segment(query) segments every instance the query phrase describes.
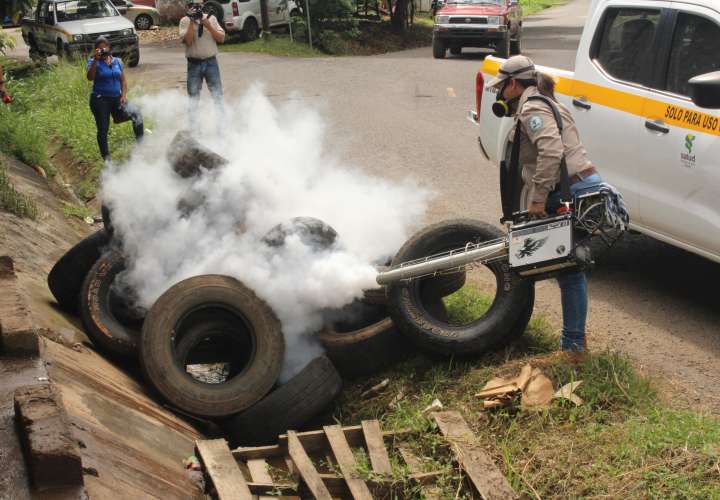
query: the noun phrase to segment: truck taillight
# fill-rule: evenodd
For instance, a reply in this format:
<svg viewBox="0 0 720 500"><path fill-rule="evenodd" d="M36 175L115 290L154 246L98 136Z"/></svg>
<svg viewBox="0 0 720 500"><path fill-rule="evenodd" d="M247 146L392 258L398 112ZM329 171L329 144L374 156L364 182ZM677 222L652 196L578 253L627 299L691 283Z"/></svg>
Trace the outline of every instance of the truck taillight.
<svg viewBox="0 0 720 500"><path fill-rule="evenodd" d="M232 12L234 17L240 16L239 15L239 8L237 3L233 1L232 6Z"/></svg>
<svg viewBox="0 0 720 500"><path fill-rule="evenodd" d="M484 78L481 71L478 71L476 78L476 85L475 89L476 95L476 105L477 119L480 119L481 106L482 102L482 97L484 86Z"/></svg>

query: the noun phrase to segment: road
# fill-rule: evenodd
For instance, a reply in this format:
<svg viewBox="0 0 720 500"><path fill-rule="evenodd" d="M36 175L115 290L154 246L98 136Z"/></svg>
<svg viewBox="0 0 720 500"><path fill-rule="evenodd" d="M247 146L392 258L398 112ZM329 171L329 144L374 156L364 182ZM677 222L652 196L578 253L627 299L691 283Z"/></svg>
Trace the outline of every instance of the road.
<svg viewBox="0 0 720 500"><path fill-rule="evenodd" d="M392 179L413 178L436 193L428 213L427 222L463 216L496 222L500 214L497 169L479 156L474 127L465 120L466 111L474 106L474 79L485 52L476 51L443 60L432 59L430 47L373 57L293 59L247 54L220 54L220 61L226 94L230 100L242 94L252 82L264 81L266 94L279 103L287 99L291 92L311 106L318 107L327 118L330 147L336 155L375 174ZM693 405L720 412L720 316L713 284L720 281L720 266L690 254L641 236L630 236L590 275L589 347L594 350L609 348L628 352L645 371L658 376L661 386ZM565 6L551 9L525 21L523 51L539 64L571 69L589 0L576 0ZM184 87L185 64L181 48L144 47L140 67L130 71L132 80L148 91ZM553 280L537 284L537 311L547 316L559 330L561 317L559 289Z"/></svg>

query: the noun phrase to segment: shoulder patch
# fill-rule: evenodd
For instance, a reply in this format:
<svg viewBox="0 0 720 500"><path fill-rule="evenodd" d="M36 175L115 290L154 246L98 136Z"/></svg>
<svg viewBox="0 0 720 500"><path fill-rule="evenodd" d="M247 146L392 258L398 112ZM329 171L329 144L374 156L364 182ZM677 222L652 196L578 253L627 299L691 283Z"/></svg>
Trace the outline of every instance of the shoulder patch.
<svg viewBox="0 0 720 500"><path fill-rule="evenodd" d="M528 126L531 132L536 132L541 129L544 123L542 117L541 117L537 115L534 115L529 118L528 122Z"/></svg>

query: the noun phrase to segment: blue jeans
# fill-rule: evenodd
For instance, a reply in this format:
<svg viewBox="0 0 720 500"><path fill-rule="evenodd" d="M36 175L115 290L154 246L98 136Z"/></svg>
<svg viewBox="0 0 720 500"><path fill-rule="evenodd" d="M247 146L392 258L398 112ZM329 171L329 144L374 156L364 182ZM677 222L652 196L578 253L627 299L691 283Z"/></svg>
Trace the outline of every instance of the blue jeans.
<svg viewBox="0 0 720 500"><path fill-rule="evenodd" d="M563 325L561 341L561 350L566 351L583 352L585 342L585 328L587 316L588 301L587 294L587 280L584 272L580 271L562 275L557 278L561 293L561 300L563 315ZM573 196L602 182L601 177L597 174L593 174L570 186L570 191ZM551 193L548 198L546 207L548 214L554 214L560 205L560 194L559 190Z"/></svg>
<svg viewBox="0 0 720 500"><path fill-rule="evenodd" d="M97 140L102 158L108 160L110 156L108 141L108 135L111 115L115 123L120 123L131 120L135 137L139 143L142 139L144 132L143 118L138 108L130 103L128 103L124 106L120 105L120 96L99 96L91 93L90 100L90 108L95 120L97 131Z"/></svg>
<svg viewBox="0 0 720 500"><path fill-rule="evenodd" d="M218 121L219 130L224 119L223 91L220 72L216 57L212 57L202 60L188 59L187 66L187 90L190 98L189 107L189 117L191 130L197 125L197 111L203 79L204 79L215 103Z"/></svg>

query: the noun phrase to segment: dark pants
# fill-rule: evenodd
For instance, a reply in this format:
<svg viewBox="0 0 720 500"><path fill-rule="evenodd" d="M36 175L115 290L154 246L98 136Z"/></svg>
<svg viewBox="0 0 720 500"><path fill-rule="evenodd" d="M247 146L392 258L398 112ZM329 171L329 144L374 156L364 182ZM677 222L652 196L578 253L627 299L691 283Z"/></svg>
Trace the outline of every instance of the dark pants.
<svg viewBox="0 0 720 500"><path fill-rule="evenodd" d="M127 121L132 121L134 134L139 143L144 133L143 119L139 110L134 105L127 103L122 107L120 103L120 97L90 95L90 107L95 119L97 130L97 139L101 155L105 159L110 159L110 155L108 143L108 134L111 115L115 123L121 123Z"/></svg>

